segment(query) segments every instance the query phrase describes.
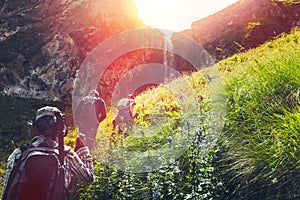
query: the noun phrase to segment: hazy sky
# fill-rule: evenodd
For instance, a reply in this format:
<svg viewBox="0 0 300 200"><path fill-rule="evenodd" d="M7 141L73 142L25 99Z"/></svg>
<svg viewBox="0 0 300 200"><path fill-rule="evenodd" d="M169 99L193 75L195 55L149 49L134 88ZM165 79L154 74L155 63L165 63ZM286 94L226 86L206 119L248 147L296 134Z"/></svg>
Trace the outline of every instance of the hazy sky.
<svg viewBox="0 0 300 200"><path fill-rule="evenodd" d="M239 0L134 0L135 4L137 5L139 18L142 19L145 24L149 25L154 28L160 28L167 29L173 31L179 31L190 28L192 22L215 13L216 12L238 1Z"/></svg>

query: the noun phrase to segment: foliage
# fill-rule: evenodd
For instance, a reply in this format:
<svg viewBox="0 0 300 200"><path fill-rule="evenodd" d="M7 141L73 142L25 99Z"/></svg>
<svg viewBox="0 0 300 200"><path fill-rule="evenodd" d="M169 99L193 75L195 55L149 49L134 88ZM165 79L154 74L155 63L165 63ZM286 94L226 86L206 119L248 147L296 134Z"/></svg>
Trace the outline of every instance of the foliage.
<svg viewBox="0 0 300 200"><path fill-rule="evenodd" d="M214 174L215 170L212 163L215 153L214 149L203 155L203 146L195 143L189 149L182 157L175 162L152 172L139 174L121 171L115 168L106 166L98 162L97 163L95 168L96 180L91 185L85 186L84 192L80 192L80 199L161 199L219 199L223 188L222 183L218 181Z"/></svg>
<svg viewBox="0 0 300 200"><path fill-rule="evenodd" d="M78 128L74 127L75 128L70 129L72 128L68 128L71 130L68 130L68 134L64 139L64 144L68 146L72 146L70 147L75 148L76 142L76 140L79 134Z"/></svg>
<svg viewBox="0 0 300 200"><path fill-rule="evenodd" d="M36 110L44 106L49 105L56 106L62 110L67 116L67 121L72 123L70 119L70 112L67 106L62 103L46 101L34 99L26 99L17 97L17 98L0 95L0 114L1 112L0 119L0 160L2 161L6 160L8 156L14 149L22 144L30 141L34 134L29 123L35 118Z"/></svg>
<svg viewBox="0 0 300 200"><path fill-rule="evenodd" d="M94 184L86 188L85 192L81 193L81 199L129 199L133 198L140 199L299 199L299 160L300 104L299 97L300 79L298 71L300 62L299 58L300 52L299 45L300 31L296 30L290 35L280 35L277 40L269 42L256 49L232 57L219 63L218 68L223 74L223 79L226 85L227 107L227 116L225 120L225 126L219 138L219 148L213 145L209 151L204 151L196 144L190 144L188 151L177 160L154 171L142 174L138 174L120 171L116 168L105 166L98 163L101 169ZM196 90L204 86L206 79L201 76L195 75L189 77L190 83ZM135 147L146 144L131 141L131 145ZM200 127L205 127L203 121L199 121ZM200 144L206 145L203 139Z"/></svg>
<svg viewBox="0 0 300 200"><path fill-rule="evenodd" d="M96 180L93 184L83 187L85 191L80 193L80 199L219 199L222 195L223 188L222 184L215 175L215 169L213 166L213 161L216 154L217 148L211 140L210 122L208 122L210 97L207 93L208 71L187 76L177 82L147 91L136 98L136 105L133 112L137 115L136 122L129 135L119 135L112 129L111 122L114 117L114 112L110 111L104 122L100 125L98 137L98 147L94 151ZM176 158L167 155L175 153L176 149L171 142L176 139L176 134L190 136L180 156ZM160 166L144 163L143 153L149 151L154 152L159 151L154 158L154 163ZM137 173L131 170L136 170L127 166L129 162L131 166L146 167L146 170ZM189 94L187 89L183 88L179 93L175 93L176 88L182 88L182 84L192 89L193 95ZM132 154L139 152L138 157L130 157L124 152L129 152ZM192 108L184 111L183 107ZM191 123L193 119L196 119L195 123ZM160 157L160 153L165 157ZM166 155L162 152L168 152ZM145 134L141 136L141 132ZM179 96L173 94L180 94Z"/></svg>
<svg viewBox="0 0 300 200"><path fill-rule="evenodd" d="M179 99L167 88L166 88L162 86L158 88L155 88L157 89L147 91L140 95L136 97L136 101L137 103L134 109L133 113L137 115L135 119L135 123L138 124L145 126L149 126L151 122L150 115L151 113L152 117L151 115L152 121L155 117L155 119L159 119L165 115L169 117L175 118L179 118L181 115L181 111ZM138 102L143 102L141 103Z"/></svg>
<svg viewBox="0 0 300 200"><path fill-rule="evenodd" d="M182 112L184 104L180 104L181 97L175 97L165 98L166 91L156 96L149 91L144 94L148 98L139 97L135 112L140 116L136 120L138 130L143 130L155 133L146 140L142 138L138 139L132 136L115 138L116 144L127 150L143 151L142 146L151 151L159 147L154 144L163 144L176 133L181 131L192 135L192 142L188 143L186 150L178 159L164 163L157 169L142 173L135 173L121 169L113 163L109 156L110 146L108 142L115 133L111 124L114 115L113 111L109 112L106 120L101 124L98 135L99 147L94 151L96 180L91 185L80 184L77 193L76 199L215 199L228 199L232 200L247 199L299 199L300 159L300 73L300 50L299 46L300 30L295 30L289 35L281 35L275 40L242 54L235 55L228 59L222 61L217 65L226 86L227 108L227 115L225 119L225 125L220 135L209 132L209 114L212 109L206 87L211 78L208 74L211 69L185 76L188 84L176 83L174 88L181 89L187 112ZM20 100L16 100L9 103L6 97L1 96L1 105L6 105L0 108L1 113L8 113L0 118L2 122L10 122L1 124L1 138L4 138L3 131L8 130L12 127L16 136L20 123L24 127L29 115L33 117L39 103L29 101L19 104ZM158 110L165 112L163 116L166 120L153 130L148 129L153 121L148 116L160 117ZM186 124L195 114L198 121L193 130ZM186 84L193 89L195 97L184 93ZM76 128L66 142L72 144L77 133ZM142 107L143 103L150 104L152 99L153 107ZM193 104L196 97L197 109L195 113ZM163 104L157 102L164 98ZM216 146L214 140L219 141ZM106 162L101 160L102 155ZM133 161L139 163L138 159ZM20 140L24 139L23 135Z"/></svg>
<svg viewBox="0 0 300 200"><path fill-rule="evenodd" d="M274 0L272 1L280 2L286 4L299 4L300 2L300 0Z"/></svg>
<svg viewBox="0 0 300 200"><path fill-rule="evenodd" d="M234 56L229 59L224 61L219 64L221 70L232 72L227 75L226 85L228 103L227 110L228 115L220 144L223 147L219 162L228 191L228 199L296 199L300 197L298 181L300 177L299 169L300 163L299 145L300 137L300 113L299 115L300 101L299 95L300 87L300 76L299 72L300 66L300 51L299 44L300 32L299 30L290 35L281 35L277 40L267 43L259 48L244 54Z"/></svg>
<svg viewBox="0 0 300 200"><path fill-rule="evenodd" d="M0 106L1 104L0 111L1 115L0 116L0 132L1 136L0 147L0 158L2 161L6 159L9 153L11 153L14 148L25 142L29 141L32 136L31 129L28 125L28 121L32 120L35 115L35 109L41 105L41 101L33 100L25 100L21 98L13 98L1 95L0 96Z"/></svg>

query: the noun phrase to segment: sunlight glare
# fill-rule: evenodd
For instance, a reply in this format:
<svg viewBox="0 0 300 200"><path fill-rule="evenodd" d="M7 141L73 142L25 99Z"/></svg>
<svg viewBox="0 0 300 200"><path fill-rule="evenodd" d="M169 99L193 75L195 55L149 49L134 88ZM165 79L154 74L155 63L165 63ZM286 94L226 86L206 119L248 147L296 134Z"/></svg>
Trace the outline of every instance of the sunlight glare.
<svg viewBox="0 0 300 200"><path fill-rule="evenodd" d="M238 1L236 0L213 0L209 1L205 0L133 0L137 6L139 18L146 24L154 28L159 28L166 29L174 31L179 31L189 29L191 25L191 23L219 11L229 5Z"/></svg>

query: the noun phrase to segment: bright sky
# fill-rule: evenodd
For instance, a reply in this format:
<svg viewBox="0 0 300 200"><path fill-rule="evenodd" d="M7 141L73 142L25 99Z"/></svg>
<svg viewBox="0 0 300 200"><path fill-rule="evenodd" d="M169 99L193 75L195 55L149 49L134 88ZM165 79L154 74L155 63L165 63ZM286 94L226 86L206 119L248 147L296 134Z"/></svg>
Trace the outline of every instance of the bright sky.
<svg viewBox="0 0 300 200"><path fill-rule="evenodd" d="M158 28L167 29L173 31L180 31L191 28L191 23L205 17L213 14L234 3L239 0L134 0L138 10L138 15L141 20L146 24L154 28Z"/></svg>

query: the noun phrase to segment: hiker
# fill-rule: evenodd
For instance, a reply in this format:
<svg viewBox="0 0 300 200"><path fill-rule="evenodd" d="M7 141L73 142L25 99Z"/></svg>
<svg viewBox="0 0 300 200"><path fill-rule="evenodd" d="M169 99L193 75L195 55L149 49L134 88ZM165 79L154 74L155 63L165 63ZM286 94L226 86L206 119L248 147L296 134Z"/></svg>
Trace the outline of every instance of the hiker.
<svg viewBox="0 0 300 200"><path fill-rule="evenodd" d="M113 125L114 129L118 126L119 127L118 132L120 134L124 133L126 137L128 135L128 131L131 130L132 126L133 122L134 124L133 108L136 103L135 104L134 96L131 94L130 94L125 98L120 99L119 103L118 104L118 111L117 115L113 121Z"/></svg>
<svg viewBox="0 0 300 200"><path fill-rule="evenodd" d="M67 128L64 116L58 108L50 106L46 106L37 110L36 116L32 124L33 130L37 133L30 143L21 146L13 151L8 160L6 173L2 197L2 200L61 200L70 199L71 181L78 180L88 183L94 181L94 176L92 158L88 148L79 137L76 140L76 145L74 151L71 147L63 145L63 139L67 133ZM50 169L54 171L49 172Z"/></svg>
<svg viewBox="0 0 300 200"><path fill-rule="evenodd" d="M83 133L86 137L86 145L92 150L95 144L95 139L97 132L98 127L101 122L106 118L106 105L104 101L99 95L98 91L96 90L92 90L89 94L81 99L79 104L75 111L74 115L75 123L78 127L79 129L79 133Z"/></svg>

